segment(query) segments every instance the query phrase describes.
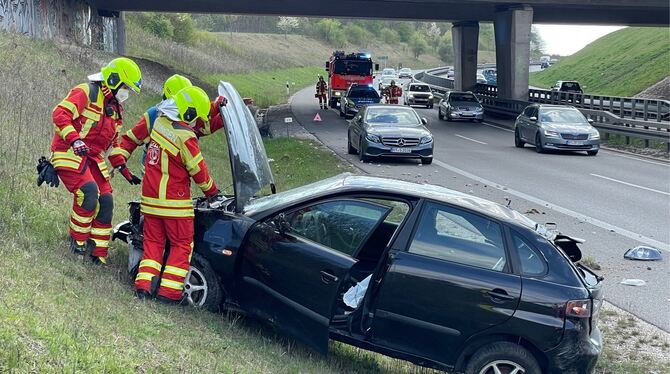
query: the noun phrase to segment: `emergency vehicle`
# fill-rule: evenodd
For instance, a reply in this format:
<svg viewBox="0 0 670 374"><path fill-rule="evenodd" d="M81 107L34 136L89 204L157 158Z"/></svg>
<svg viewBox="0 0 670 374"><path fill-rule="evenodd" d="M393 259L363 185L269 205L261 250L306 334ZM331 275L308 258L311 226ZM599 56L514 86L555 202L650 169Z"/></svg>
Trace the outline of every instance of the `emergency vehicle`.
<svg viewBox="0 0 670 374"><path fill-rule="evenodd" d="M361 85L373 85L373 63L370 54L364 53L353 53L346 55L344 51L335 51L325 65L328 76L328 90L327 94L329 106L336 109L340 99L346 92L351 85L355 83ZM379 70L379 65L374 63L374 71Z"/></svg>

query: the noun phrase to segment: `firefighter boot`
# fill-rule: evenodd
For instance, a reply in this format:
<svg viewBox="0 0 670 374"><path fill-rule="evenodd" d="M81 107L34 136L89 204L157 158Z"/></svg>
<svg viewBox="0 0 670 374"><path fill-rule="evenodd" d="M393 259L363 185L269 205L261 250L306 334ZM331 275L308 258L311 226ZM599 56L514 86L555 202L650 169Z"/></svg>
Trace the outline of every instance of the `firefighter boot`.
<svg viewBox="0 0 670 374"><path fill-rule="evenodd" d="M146 300L151 299L151 294L148 292L144 290L136 290L136 297L141 300Z"/></svg>
<svg viewBox="0 0 670 374"><path fill-rule="evenodd" d="M104 267L108 266L107 265L107 258L105 257L89 255L92 264Z"/></svg>
<svg viewBox="0 0 670 374"><path fill-rule="evenodd" d="M70 248L73 253L78 257L76 258L82 259L87 252L87 243L85 242L81 242L77 241L72 238L71 239Z"/></svg>

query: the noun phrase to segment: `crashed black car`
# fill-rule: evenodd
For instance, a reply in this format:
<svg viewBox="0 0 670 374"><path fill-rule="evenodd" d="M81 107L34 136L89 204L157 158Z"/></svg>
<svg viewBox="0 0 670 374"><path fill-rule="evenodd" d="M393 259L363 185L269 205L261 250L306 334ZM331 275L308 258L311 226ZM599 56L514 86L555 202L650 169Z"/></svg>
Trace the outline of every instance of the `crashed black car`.
<svg viewBox="0 0 670 374"><path fill-rule="evenodd" d="M228 309L242 312L268 323L321 352L327 352L329 338L428 367L472 373L591 373L602 348L597 315L602 302L601 278L577 262L581 257L578 240L550 231L517 212L499 204L437 186L422 185L391 179L344 174L291 190L262 197L253 197L273 180L256 126L237 96L223 89L231 104L224 111L234 182L235 194L213 204L195 200L195 251L184 291L191 304L212 310ZM130 243L131 273L142 250L142 219L137 203L131 203L131 220L116 227L115 236Z"/></svg>

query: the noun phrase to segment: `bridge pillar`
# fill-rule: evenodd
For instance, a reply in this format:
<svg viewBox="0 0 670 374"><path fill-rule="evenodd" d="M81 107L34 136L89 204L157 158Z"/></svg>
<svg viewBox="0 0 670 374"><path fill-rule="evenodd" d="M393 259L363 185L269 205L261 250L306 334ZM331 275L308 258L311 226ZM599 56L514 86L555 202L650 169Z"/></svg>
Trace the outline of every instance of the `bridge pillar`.
<svg viewBox="0 0 670 374"><path fill-rule="evenodd" d="M528 101L529 67L531 28L533 19L533 9L527 6L500 9L495 13L494 26L496 49L496 55L498 98Z"/></svg>
<svg viewBox="0 0 670 374"><path fill-rule="evenodd" d="M459 22L453 23L452 30L452 36L455 59L454 68L454 89L466 91L474 89L476 83L478 42L479 32L479 25L477 21L468 21L466 22Z"/></svg>

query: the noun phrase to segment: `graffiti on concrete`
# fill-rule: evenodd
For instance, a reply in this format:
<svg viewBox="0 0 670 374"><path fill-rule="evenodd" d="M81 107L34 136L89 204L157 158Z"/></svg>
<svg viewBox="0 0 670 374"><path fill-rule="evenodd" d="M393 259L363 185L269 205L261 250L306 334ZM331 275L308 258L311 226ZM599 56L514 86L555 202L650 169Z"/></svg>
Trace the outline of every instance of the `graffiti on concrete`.
<svg viewBox="0 0 670 374"><path fill-rule="evenodd" d="M116 19L98 16L97 11L83 0L0 0L0 29L35 37L47 39L57 39L84 45L92 45L98 48L113 51L117 48L114 36L116 27ZM101 37L93 37L98 29Z"/></svg>

